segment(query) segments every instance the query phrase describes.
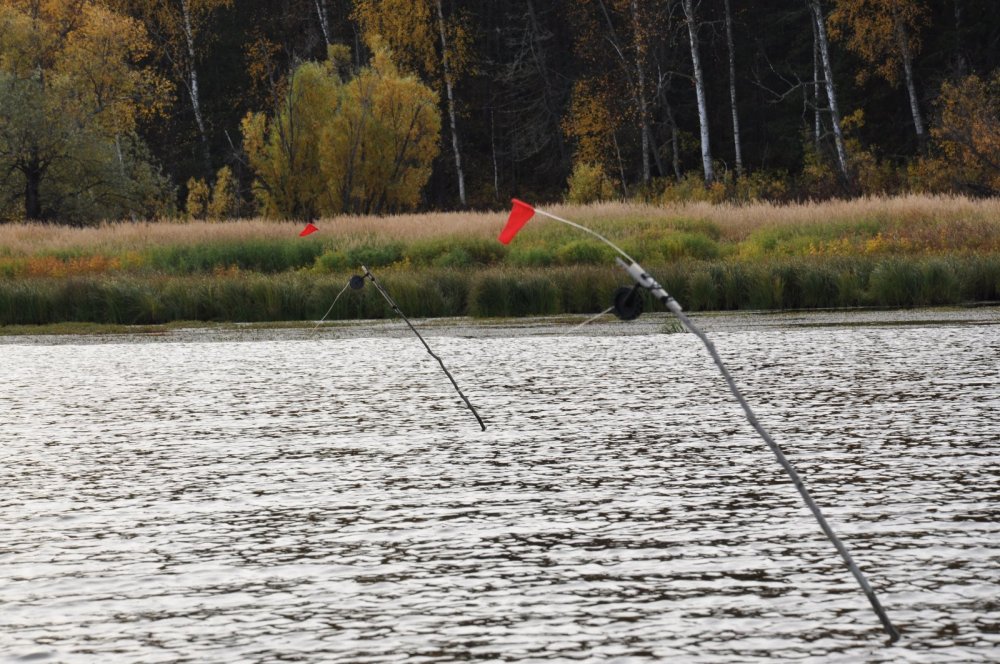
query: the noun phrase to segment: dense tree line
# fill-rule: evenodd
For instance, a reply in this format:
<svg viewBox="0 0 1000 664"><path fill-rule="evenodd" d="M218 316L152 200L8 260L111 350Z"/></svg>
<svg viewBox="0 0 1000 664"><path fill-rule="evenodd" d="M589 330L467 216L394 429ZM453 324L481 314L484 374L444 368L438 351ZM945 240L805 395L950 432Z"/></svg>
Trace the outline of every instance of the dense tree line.
<svg viewBox="0 0 1000 664"><path fill-rule="evenodd" d="M28 218L72 222L171 214L305 217L342 212L381 213L411 208L448 209L495 207L513 195L534 200L618 198L788 199L916 190L1000 194L1000 28L994 0L357 0L0 0L0 219Z"/></svg>

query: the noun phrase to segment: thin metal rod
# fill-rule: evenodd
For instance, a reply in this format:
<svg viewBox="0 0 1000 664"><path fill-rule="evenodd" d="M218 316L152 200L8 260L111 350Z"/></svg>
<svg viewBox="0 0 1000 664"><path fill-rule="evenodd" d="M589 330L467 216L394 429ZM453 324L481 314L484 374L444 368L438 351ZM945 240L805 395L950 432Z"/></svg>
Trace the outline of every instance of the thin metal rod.
<svg viewBox="0 0 1000 664"><path fill-rule="evenodd" d="M344 292L346 291L350 284L349 280L338 294L329 308L320 320L316 324L312 330L313 333L330 313L337 302Z"/></svg>
<svg viewBox="0 0 1000 664"><path fill-rule="evenodd" d="M647 288L658 299L680 320L682 324L702 341L727 383L730 390L744 411L747 420L769 447L782 467L790 478L826 536L834 546L866 595L888 636L890 644L896 642L900 637L898 630L894 627L872 588L844 544L837 536L802 481L794 466L789 462L780 448L760 423L739 389L710 339L684 313L675 299L671 296L634 261L629 265L619 262L640 286Z"/></svg>
<svg viewBox="0 0 1000 664"><path fill-rule="evenodd" d="M467 397L463 393L452 375L446 367L440 357L435 354L422 336L400 309L396 302L393 299L375 278L368 268L363 265L362 266L366 278L370 279L371 283L386 300L395 313L400 316L421 342L427 351L440 365L442 369L449 379L457 392L474 416L484 432L486 430L486 426L476 410Z"/></svg>

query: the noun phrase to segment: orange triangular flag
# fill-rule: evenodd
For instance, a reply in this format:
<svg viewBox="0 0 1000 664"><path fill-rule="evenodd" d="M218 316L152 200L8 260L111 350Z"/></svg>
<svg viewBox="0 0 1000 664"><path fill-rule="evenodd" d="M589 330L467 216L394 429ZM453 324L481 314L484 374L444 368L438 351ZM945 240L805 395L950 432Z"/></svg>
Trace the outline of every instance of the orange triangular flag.
<svg viewBox="0 0 1000 664"><path fill-rule="evenodd" d="M299 234L300 237L304 237L320 230L310 221L305 227Z"/></svg>
<svg viewBox="0 0 1000 664"><path fill-rule="evenodd" d="M513 206L506 224L498 238L501 243L508 244L514 238L517 233L535 213L535 209L530 205L517 199L512 199Z"/></svg>

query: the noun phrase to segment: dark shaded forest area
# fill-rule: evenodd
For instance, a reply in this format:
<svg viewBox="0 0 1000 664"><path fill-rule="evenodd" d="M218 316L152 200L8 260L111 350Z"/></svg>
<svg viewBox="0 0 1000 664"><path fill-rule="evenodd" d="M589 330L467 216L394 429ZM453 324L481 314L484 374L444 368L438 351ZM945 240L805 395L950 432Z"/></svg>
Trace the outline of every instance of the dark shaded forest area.
<svg viewBox="0 0 1000 664"><path fill-rule="evenodd" d="M439 135L427 169L414 171L423 182L412 199L345 197L337 202L343 212L385 213L411 209L496 209L513 195L535 201L639 198L646 200L786 200L914 191L951 191L992 196L1000 192L1000 23L995 0L359 0L107 0L103 2L3 0L0 51L0 133L1 218L73 220L181 215L226 216L313 216L330 212L330 206L262 207L264 152L252 159L245 144L247 113L262 113L259 138L266 142L294 125L293 73L305 63L327 61L326 76L353 81L382 48L403 76L415 76L433 93L438 117L425 120ZM30 164L19 141L25 119L12 110L40 86L16 64L18 16L51 13L53 25L90 5L129 19L122 30L144 29L149 41L124 58L146 80L160 81L155 112L121 113L102 125L109 170L137 185L129 203L103 204L95 186L91 208L74 207L59 178L82 179L69 166ZM294 165L294 149L284 143L284 159ZM397 164L412 157L397 151Z"/></svg>

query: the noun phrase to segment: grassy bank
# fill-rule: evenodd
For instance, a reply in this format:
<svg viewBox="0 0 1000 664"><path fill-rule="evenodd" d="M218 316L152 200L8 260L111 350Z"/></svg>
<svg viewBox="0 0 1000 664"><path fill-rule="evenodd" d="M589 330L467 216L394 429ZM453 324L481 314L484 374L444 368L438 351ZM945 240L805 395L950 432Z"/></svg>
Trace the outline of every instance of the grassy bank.
<svg viewBox="0 0 1000 664"><path fill-rule="evenodd" d="M0 226L0 325L82 322L149 325L178 320L255 321L318 320L361 262L375 269L404 311L413 316L507 316L596 312L608 307L613 290L627 281L607 248L579 232L543 218L534 219L508 248L495 241L506 213L321 219L321 233L299 239L299 224L255 220L223 223L144 223L73 229L36 225ZM789 206L752 205L740 207L699 204L664 208L618 204L552 210L610 236L646 266L688 310L940 305L1000 300L1000 201L929 197L910 197ZM383 301L371 289L346 293L329 318L376 318L390 315Z"/></svg>

